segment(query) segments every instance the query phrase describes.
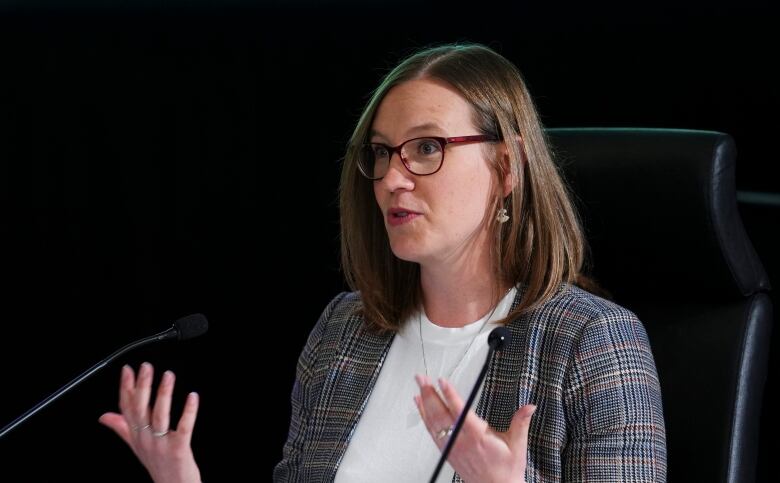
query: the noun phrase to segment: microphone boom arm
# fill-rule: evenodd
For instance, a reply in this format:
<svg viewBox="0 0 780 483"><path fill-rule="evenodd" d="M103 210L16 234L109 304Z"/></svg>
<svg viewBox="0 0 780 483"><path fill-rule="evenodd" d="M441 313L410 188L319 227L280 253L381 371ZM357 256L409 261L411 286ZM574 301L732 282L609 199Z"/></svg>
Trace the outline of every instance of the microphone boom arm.
<svg viewBox="0 0 780 483"><path fill-rule="evenodd" d="M176 338L180 335L175 325L164 331L159 333L130 343L119 349L104 359L88 369L32 408L4 427L0 432L0 439L27 419L41 410L57 399L72 388L91 376L112 361L121 355L133 349L155 342Z"/></svg>
<svg viewBox="0 0 780 483"><path fill-rule="evenodd" d="M450 437L449 437L429 483L434 483L443 466L449 454L457 436L474 401L477 393L486 375L488 367L488 363L494 351L491 346L476 383L473 388L465 405L454 425Z"/></svg>
<svg viewBox="0 0 780 483"><path fill-rule="evenodd" d="M489 347L487 355L478 377L464 407L452 428L452 431L444 448L429 482L434 483L438 476L454 444L456 438L460 431L474 401L481 385L486 375L490 361L494 353L503 349L509 342L511 338L511 332L505 327L501 326L492 330L488 338L488 345Z"/></svg>

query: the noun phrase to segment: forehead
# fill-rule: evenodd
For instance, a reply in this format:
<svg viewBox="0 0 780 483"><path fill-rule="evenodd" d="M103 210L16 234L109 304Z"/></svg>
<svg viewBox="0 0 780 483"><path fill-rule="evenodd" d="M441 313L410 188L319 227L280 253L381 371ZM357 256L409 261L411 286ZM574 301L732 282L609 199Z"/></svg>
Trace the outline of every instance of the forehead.
<svg viewBox="0 0 780 483"><path fill-rule="evenodd" d="M466 100L453 88L444 82L432 79L416 79L402 83L390 89L381 102L374 117L371 130L372 136L383 137L387 140L400 141L404 137L414 134L460 135L473 134L472 109Z"/></svg>

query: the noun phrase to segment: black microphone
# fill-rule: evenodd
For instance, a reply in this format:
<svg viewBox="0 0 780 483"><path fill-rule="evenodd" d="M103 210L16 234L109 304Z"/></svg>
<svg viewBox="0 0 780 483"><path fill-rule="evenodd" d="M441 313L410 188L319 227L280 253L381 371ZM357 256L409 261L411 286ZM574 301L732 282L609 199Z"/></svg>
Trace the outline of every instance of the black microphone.
<svg viewBox="0 0 780 483"><path fill-rule="evenodd" d="M473 403L479 388L486 375L489 362L494 352L499 351L508 345L511 338L511 334L508 328L502 326L494 329L489 333L488 340L489 350L485 361L475 384L470 394L465 406L455 422L452 432L443 451L429 483L434 483L438 476L449 454L457 436Z"/></svg>
<svg viewBox="0 0 780 483"><path fill-rule="evenodd" d="M155 342L173 339L184 340L200 336L208 330L208 321L204 315L196 313L181 318L175 321L172 327L160 333L130 343L116 351L100 362L93 366L48 397L4 427L0 432L0 439L10 431L68 391L104 367L119 356L133 349Z"/></svg>

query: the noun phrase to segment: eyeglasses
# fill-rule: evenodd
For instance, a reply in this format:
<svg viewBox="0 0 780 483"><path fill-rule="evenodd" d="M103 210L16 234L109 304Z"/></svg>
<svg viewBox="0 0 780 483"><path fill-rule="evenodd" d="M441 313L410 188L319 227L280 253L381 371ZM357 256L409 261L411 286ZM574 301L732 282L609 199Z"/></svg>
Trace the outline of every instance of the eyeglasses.
<svg viewBox="0 0 780 483"><path fill-rule="evenodd" d="M357 163L360 171L365 177L371 180L378 180L384 177L388 172L391 159L394 153L398 152L402 162L408 171L416 175L430 175L435 173L442 167L444 156L444 149L447 144L477 142L498 141L497 137L489 135L469 135L471 136L448 137L423 137L410 139L395 147L391 147L381 143L370 143L362 145Z"/></svg>

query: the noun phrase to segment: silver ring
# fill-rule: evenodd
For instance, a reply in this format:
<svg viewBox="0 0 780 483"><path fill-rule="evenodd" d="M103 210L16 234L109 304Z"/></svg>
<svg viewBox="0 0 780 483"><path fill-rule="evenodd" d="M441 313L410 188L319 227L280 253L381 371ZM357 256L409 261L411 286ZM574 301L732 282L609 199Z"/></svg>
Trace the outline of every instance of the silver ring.
<svg viewBox="0 0 780 483"><path fill-rule="evenodd" d="M453 431L453 429L450 425L450 427L443 428L438 431L436 435L436 440L440 440L451 435Z"/></svg>
<svg viewBox="0 0 780 483"><path fill-rule="evenodd" d="M151 427L151 424L148 424L144 425L134 425L132 428L133 431L138 432L147 429Z"/></svg>
<svg viewBox="0 0 780 483"><path fill-rule="evenodd" d="M163 437L169 433L169 430L165 430L163 431L152 431L152 435L156 437Z"/></svg>

